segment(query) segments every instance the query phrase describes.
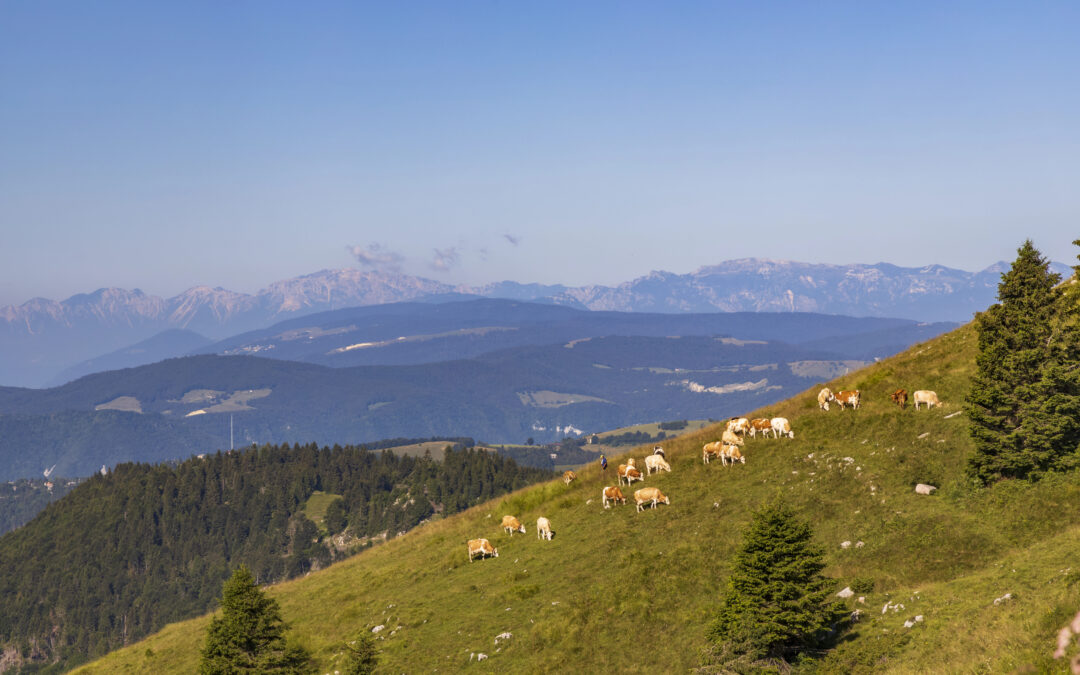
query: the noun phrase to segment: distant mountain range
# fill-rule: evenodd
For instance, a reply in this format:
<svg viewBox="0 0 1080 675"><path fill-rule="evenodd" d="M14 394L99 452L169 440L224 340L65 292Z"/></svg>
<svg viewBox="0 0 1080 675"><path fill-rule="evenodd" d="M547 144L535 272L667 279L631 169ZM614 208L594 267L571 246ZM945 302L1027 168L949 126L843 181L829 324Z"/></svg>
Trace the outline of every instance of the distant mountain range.
<svg viewBox="0 0 1080 675"><path fill-rule="evenodd" d="M123 461L160 461L229 447L231 417L236 446L254 443L358 443L391 437L469 436L489 442L547 441L639 423L691 418L719 418L757 408L954 327L951 323L922 324L900 319L842 317L803 313L721 313L690 315L600 312L507 300L476 299L444 304L403 303L335 311L292 320L207 347L211 354L190 356L84 376L63 386L47 389L0 387L0 480L34 476L51 467L59 474L80 476Z"/></svg>
<svg viewBox="0 0 1080 675"><path fill-rule="evenodd" d="M217 339L261 328L283 319L322 311L415 300L435 302L474 296L544 302L592 310L671 313L733 311L804 312L913 319L919 321L963 321L993 301L999 277L1008 264L1001 262L976 273L936 266L905 268L887 264L826 265L744 258L702 268L687 275L657 272L614 286L568 286L501 282L478 287L455 286L391 271L328 270L274 283L253 295L199 285L169 300L134 290L109 288L57 301L36 298L21 305L0 308L0 384L38 387L57 380L65 369L140 342L169 329L184 329ZM1054 265L1056 271L1069 273L1068 266Z"/></svg>

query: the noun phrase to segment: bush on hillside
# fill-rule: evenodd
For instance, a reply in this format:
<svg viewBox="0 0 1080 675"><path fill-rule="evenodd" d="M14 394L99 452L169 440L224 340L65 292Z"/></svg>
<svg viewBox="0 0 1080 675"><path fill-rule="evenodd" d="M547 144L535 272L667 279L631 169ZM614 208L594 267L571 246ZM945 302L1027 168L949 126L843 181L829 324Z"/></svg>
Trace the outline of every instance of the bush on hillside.
<svg viewBox="0 0 1080 675"><path fill-rule="evenodd" d="M212 618L202 651L199 669L200 675L239 675L243 673L265 673L296 674L307 672L309 658L305 650L299 646L287 644L284 634L287 627L282 620L278 603L259 589L247 568L241 565L223 585L221 602L222 614Z"/></svg>
<svg viewBox="0 0 1080 675"><path fill-rule="evenodd" d="M1018 251L1018 256L999 284L999 302L977 316L978 343L977 368L966 402L976 452L969 462L969 474L979 483L986 484L1007 478L1037 479L1048 472L1068 470L1080 465L1080 329L1076 289L1064 294L1057 286L1060 276L1049 271L1049 263L1028 240Z"/></svg>
<svg viewBox="0 0 1080 675"><path fill-rule="evenodd" d="M824 566L824 552L812 543L812 533L808 524L800 520L789 506L780 501L766 506L754 514L735 561L720 610L709 631L709 645L702 672L759 672L762 668L778 667L810 649L823 647L844 614L842 607L830 597L834 582L820 574Z"/></svg>

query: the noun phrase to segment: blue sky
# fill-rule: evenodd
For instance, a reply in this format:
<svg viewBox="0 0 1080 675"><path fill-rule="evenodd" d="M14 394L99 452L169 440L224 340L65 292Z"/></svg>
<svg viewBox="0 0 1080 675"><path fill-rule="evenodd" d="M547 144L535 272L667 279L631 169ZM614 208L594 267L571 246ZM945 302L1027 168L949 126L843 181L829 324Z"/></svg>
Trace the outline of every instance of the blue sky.
<svg viewBox="0 0 1080 675"><path fill-rule="evenodd" d="M603 3L284 3L0 2L0 305L118 285L169 296L198 283L252 292L272 281L322 269L362 264L359 258L448 282L477 283L507 279L575 284L620 282L659 268L681 273L731 258L762 257L838 263L942 264L973 270L1012 256L1027 236L1051 258L1072 263L1080 217L1080 3Z"/></svg>

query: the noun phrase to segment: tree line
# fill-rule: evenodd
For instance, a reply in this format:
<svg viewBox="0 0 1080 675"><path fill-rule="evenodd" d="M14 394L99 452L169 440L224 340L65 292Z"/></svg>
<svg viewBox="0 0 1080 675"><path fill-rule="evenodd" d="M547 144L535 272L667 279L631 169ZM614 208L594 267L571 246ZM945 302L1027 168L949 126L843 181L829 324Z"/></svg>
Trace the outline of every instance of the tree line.
<svg viewBox="0 0 1080 675"><path fill-rule="evenodd" d="M0 648L16 648L27 672L58 672L143 637L168 623L208 612L232 569L243 563L259 584L295 577L355 552L330 545L334 534L369 537L406 531L437 513L450 514L552 475L548 471L524 467L494 453L470 449L448 450L442 461L339 446L330 448L313 445L268 445L196 458L175 465L121 464L108 474L92 476L28 524L0 538ZM338 495L329 533L324 533L302 513L306 502L316 490Z"/></svg>

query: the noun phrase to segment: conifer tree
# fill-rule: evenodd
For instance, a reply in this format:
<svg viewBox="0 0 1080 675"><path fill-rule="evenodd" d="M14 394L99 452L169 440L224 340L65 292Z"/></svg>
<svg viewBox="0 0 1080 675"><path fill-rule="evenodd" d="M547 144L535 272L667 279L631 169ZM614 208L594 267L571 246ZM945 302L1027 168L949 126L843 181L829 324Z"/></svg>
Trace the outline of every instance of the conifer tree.
<svg viewBox="0 0 1080 675"><path fill-rule="evenodd" d="M1004 478L1023 478L1050 467L1048 460L1058 451L1045 446L1060 430L1060 411L1055 404L1043 405L1061 373L1055 369L1048 373L1059 291L1055 288L1061 277L1049 271L1049 265L1029 239L1018 249L1018 256L999 284L998 302L977 316L978 348L976 370L967 399L970 434L977 450L969 463L969 473L983 484ZM1040 432L1034 440L1028 430L1021 428L1026 416L1037 413L1027 424Z"/></svg>
<svg viewBox="0 0 1080 675"><path fill-rule="evenodd" d="M223 585L220 616L214 616L208 629L199 669L200 675L239 675L245 673L278 673L282 674L303 673L309 659L302 648L287 644L284 635L286 627L281 618L278 603L257 587L249 570L242 564Z"/></svg>
<svg viewBox="0 0 1080 675"><path fill-rule="evenodd" d="M839 604L829 598L832 581L820 574L825 565L823 551L813 544L811 528L781 501L766 506L755 513L736 556L721 608L709 631L711 646L705 655L709 663L702 669L709 673L716 665L723 671L755 671L763 666L762 660L785 660L809 648L821 645L830 628L841 619L843 611Z"/></svg>

